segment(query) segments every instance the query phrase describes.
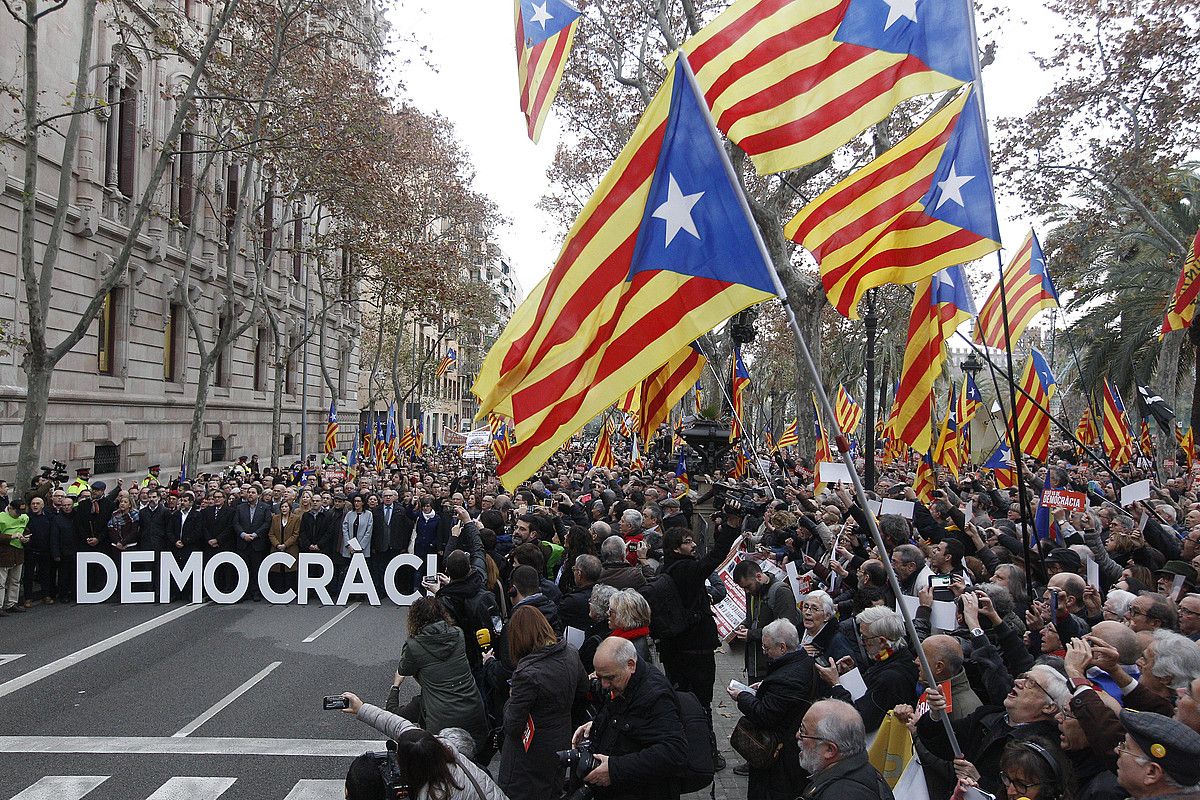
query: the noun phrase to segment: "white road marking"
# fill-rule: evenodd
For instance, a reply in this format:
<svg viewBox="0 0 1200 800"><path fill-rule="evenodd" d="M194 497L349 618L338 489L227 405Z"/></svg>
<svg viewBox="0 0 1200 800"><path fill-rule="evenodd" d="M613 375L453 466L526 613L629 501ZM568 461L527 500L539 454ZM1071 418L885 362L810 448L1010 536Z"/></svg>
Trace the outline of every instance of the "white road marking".
<svg viewBox="0 0 1200 800"><path fill-rule="evenodd" d="M176 738L186 737L212 718L263 679L283 663L280 660L272 663L242 684L173 735Z"/></svg>
<svg viewBox="0 0 1200 800"><path fill-rule="evenodd" d="M79 800L107 780L109 776L45 776L13 797L12 800Z"/></svg>
<svg viewBox="0 0 1200 800"><path fill-rule="evenodd" d="M291 756L347 758L360 755L364 752L384 750L384 740L353 740L200 737L107 737L85 736L0 736L0 753L146 755Z"/></svg>
<svg viewBox="0 0 1200 800"><path fill-rule="evenodd" d="M20 658L25 656L27 654L0 654L0 666L14 661Z"/></svg>
<svg viewBox="0 0 1200 800"><path fill-rule="evenodd" d="M293 788L284 800L340 800L344 797L345 787L345 780L329 780L301 779Z"/></svg>
<svg viewBox="0 0 1200 800"><path fill-rule="evenodd" d="M189 604L172 610L110 637L8 681L0 685L0 698L4 697L52 675L124 643L204 607L207 603L201 604Z"/></svg>
<svg viewBox="0 0 1200 800"><path fill-rule="evenodd" d="M236 782L236 778L222 777L172 777L156 790L147 800L215 800Z"/></svg>
<svg viewBox="0 0 1200 800"><path fill-rule="evenodd" d="M355 602L318 629L308 637L302 640L303 643L309 643L314 641L320 636L331 628L357 608L362 602Z"/></svg>

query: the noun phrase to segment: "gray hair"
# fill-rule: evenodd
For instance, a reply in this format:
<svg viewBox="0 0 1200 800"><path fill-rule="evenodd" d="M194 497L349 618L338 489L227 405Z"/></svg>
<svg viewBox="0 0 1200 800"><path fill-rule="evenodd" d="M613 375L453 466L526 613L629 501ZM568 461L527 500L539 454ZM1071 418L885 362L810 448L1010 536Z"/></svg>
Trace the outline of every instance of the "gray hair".
<svg viewBox="0 0 1200 800"><path fill-rule="evenodd" d="M641 528L645 522L642 513L634 509L627 509L621 514L621 519L628 522L635 527Z"/></svg>
<svg viewBox="0 0 1200 800"><path fill-rule="evenodd" d="M644 597L634 589L625 589L615 592L609 601L608 608L609 614L615 616L615 628L628 630L644 626L649 624L651 617L650 607Z"/></svg>
<svg viewBox="0 0 1200 800"><path fill-rule="evenodd" d="M902 645L906 637L906 631L902 617L894 610L881 606L873 606L865 609L858 614L856 618L857 623L866 627L867 634L871 636L881 636L894 648Z"/></svg>
<svg viewBox="0 0 1200 800"><path fill-rule="evenodd" d="M618 535L611 535L602 542L601 547L601 557L604 562L616 562L625 560L626 546L624 539Z"/></svg>
<svg viewBox="0 0 1200 800"><path fill-rule="evenodd" d="M606 584L598 584L593 587L589 602L589 609L602 619L607 617L610 600L617 591L615 588Z"/></svg>
<svg viewBox="0 0 1200 800"><path fill-rule="evenodd" d="M866 732L862 716L853 705L837 699L819 700L811 706L810 710L820 709L823 713L821 718L814 727L812 735L831 742L837 746L840 761L866 752Z"/></svg>
<svg viewBox="0 0 1200 800"><path fill-rule="evenodd" d="M834 601L828 593L823 590L814 590L804 596L802 602L807 602L820 603L823 611L832 618L836 612Z"/></svg>
<svg viewBox="0 0 1200 800"><path fill-rule="evenodd" d="M636 647L632 641L617 637L610 637L604 641L612 641L617 642L613 646L613 656L616 661L623 664L629 661L638 661L638 655Z"/></svg>
<svg viewBox="0 0 1200 800"><path fill-rule="evenodd" d="M1189 686L1191 682L1200 676L1200 645L1183 635L1170 631L1160 629L1154 633L1155 659L1151 672L1168 684L1171 689L1177 689Z"/></svg>
<svg viewBox="0 0 1200 800"><path fill-rule="evenodd" d="M1007 588L1001 585L992 583L983 583L976 586L977 590L983 591L992 602L993 607L1002 618L1013 612L1015 606L1012 594Z"/></svg>
<svg viewBox="0 0 1200 800"><path fill-rule="evenodd" d="M602 540L613 534L611 527L607 522L601 521L594 521L589 527L589 532L593 534L594 538L599 538ZM600 537L595 537L596 532L600 534Z"/></svg>
<svg viewBox="0 0 1200 800"><path fill-rule="evenodd" d="M784 645L789 652L798 649L800 640L798 632L794 624L786 618L782 618L773 621L762 628L762 637Z"/></svg>
<svg viewBox="0 0 1200 800"><path fill-rule="evenodd" d="M1035 673L1043 679L1039 684L1060 710L1068 707L1071 697L1071 691L1065 677L1061 672L1046 664L1036 664L1027 671L1031 673Z"/></svg>
<svg viewBox="0 0 1200 800"><path fill-rule="evenodd" d="M1136 599L1136 595L1125 590L1114 588L1109 590L1106 601L1111 601L1113 605L1111 611L1119 617L1124 618L1127 614L1132 602Z"/></svg>
<svg viewBox="0 0 1200 800"><path fill-rule="evenodd" d="M474 739L470 733L461 727L447 727L437 733L436 737L443 742L451 745L468 759L475 759L476 747Z"/></svg>
<svg viewBox="0 0 1200 800"><path fill-rule="evenodd" d="M995 571L996 575L1003 571L1007 576L1009 592L1015 604L1027 605L1029 599L1026 592L1025 583L1025 570L1016 564L1000 564Z"/></svg>
<svg viewBox="0 0 1200 800"><path fill-rule="evenodd" d="M599 558L593 555L587 554L582 554L576 558L574 566L578 568L582 577L587 580L593 582L597 581L601 576L603 569L602 564Z"/></svg>
<svg viewBox="0 0 1200 800"><path fill-rule="evenodd" d="M662 508L656 503L646 503L643 509L643 515L648 516L656 523L661 523L663 516Z"/></svg>
<svg viewBox="0 0 1200 800"><path fill-rule="evenodd" d="M919 568L924 567L926 563L926 557L919 547L909 544L904 544L894 548L893 553L901 559L905 563L911 565L915 565Z"/></svg>

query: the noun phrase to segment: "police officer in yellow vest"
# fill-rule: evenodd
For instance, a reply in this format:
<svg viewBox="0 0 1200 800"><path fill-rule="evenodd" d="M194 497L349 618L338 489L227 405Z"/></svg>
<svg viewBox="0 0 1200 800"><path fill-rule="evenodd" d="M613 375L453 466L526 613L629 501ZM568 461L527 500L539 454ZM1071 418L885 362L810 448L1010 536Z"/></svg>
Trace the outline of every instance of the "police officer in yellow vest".
<svg viewBox="0 0 1200 800"><path fill-rule="evenodd" d="M160 465L156 464L149 466L147 474L140 483L140 488L146 488L153 484L157 486L160 482L159 474L161 469Z"/></svg>
<svg viewBox="0 0 1200 800"><path fill-rule="evenodd" d="M82 467L76 470L77 477L66 487L66 496L77 499L81 493L87 493L89 489L90 468Z"/></svg>

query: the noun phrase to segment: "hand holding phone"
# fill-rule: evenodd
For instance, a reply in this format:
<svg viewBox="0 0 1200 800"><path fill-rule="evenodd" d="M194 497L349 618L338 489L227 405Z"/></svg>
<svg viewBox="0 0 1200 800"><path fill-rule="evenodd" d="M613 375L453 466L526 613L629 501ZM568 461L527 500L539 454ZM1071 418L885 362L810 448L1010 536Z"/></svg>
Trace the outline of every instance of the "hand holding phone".
<svg viewBox="0 0 1200 800"><path fill-rule="evenodd" d="M349 708L350 704L349 698L339 695L323 697L323 710L345 710Z"/></svg>

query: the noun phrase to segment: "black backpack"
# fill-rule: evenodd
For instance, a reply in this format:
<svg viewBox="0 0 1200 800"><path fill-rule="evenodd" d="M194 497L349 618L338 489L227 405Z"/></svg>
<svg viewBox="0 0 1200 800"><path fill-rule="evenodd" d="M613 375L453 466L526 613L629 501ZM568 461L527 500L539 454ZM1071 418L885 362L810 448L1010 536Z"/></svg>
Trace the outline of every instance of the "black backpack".
<svg viewBox="0 0 1200 800"><path fill-rule="evenodd" d="M690 692L676 690L674 693L682 720L687 747L687 755L680 769L679 779L681 793L690 793L699 791L711 785L716 771L714 762L715 742L707 712L696 696Z"/></svg>
<svg viewBox="0 0 1200 800"><path fill-rule="evenodd" d="M666 575L659 575L647 581L644 587L638 590L646 600L651 610L650 635L656 641L678 637L689 630L696 620L696 612L685 607L674 580Z"/></svg>

